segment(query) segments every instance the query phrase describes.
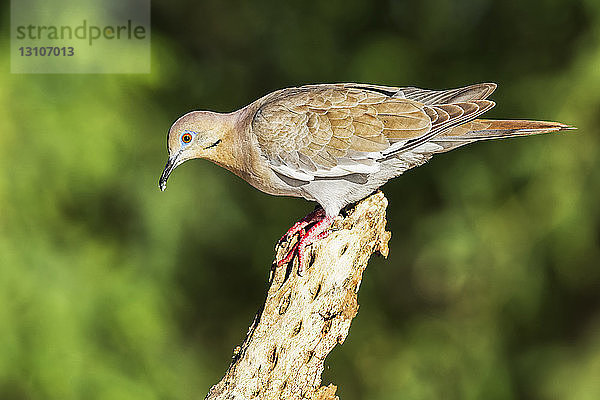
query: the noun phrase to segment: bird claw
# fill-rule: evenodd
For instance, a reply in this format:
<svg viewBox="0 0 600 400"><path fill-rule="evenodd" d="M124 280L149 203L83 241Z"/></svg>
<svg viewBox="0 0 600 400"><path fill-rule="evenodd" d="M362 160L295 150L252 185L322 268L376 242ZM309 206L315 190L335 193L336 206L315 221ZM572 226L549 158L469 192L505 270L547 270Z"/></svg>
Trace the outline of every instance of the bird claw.
<svg viewBox="0 0 600 400"><path fill-rule="evenodd" d="M292 248L286 255L286 256L277 262L277 266L280 267L290 262L293 258L295 252L296 252L299 245L299 242L297 242Z"/></svg>
<svg viewBox="0 0 600 400"><path fill-rule="evenodd" d="M318 208L313 211L297 222L279 239L278 244L286 241L290 238L299 233L300 233L300 237L305 236L306 232L305 228L310 225L320 221L325 217L325 213L322 208Z"/></svg>
<svg viewBox="0 0 600 400"><path fill-rule="evenodd" d="M326 216L322 209L319 209L310 214L298 223L295 224L283 237L287 238L290 231L294 231L293 234L300 233L297 243L290 249L286 256L277 262L277 266L279 267L288 263L293 260L295 254L298 256L298 275L303 276L304 266L305 249L315 241L327 237L330 233L329 229L333 223L334 217ZM296 230L296 226L300 223L305 223L302 228ZM314 224L306 231L304 228L310 224Z"/></svg>

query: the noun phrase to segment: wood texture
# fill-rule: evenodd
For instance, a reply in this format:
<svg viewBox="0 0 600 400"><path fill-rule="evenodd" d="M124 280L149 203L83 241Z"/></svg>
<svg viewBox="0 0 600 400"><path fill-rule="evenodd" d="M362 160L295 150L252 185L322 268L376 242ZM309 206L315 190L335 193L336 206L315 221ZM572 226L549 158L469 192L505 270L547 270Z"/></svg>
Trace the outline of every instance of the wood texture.
<svg viewBox="0 0 600 400"><path fill-rule="evenodd" d="M391 234L385 230L387 200L382 192L377 192L358 203L335 221L332 233L326 238L315 242L307 251L308 267L303 276L297 274L297 262L289 268L272 268L269 287L265 302L257 314L243 344L235 349L232 362L223 379L211 388L205 399L237 399L286 400L303 399L326 400L337 399L336 388L333 384L321 386L321 376L327 356L338 343L343 343L348 334L351 322L358 312L358 292L367 263L373 253L378 252L384 256L388 254L388 244ZM274 265L295 244L293 239L289 242L278 245Z"/></svg>

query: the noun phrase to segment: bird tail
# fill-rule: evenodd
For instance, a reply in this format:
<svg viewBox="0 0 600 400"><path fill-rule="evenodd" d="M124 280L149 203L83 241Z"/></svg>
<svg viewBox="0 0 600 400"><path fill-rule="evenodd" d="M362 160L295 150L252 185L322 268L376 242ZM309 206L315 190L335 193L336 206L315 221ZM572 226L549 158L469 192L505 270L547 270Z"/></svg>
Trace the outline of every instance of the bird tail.
<svg viewBox="0 0 600 400"><path fill-rule="evenodd" d="M535 121L521 120L493 120L477 119L452 128L434 137L431 141L443 147L440 152L448 151L466 144L481 140L498 139L547 133L552 133L567 130L577 129L568 125L556 122Z"/></svg>

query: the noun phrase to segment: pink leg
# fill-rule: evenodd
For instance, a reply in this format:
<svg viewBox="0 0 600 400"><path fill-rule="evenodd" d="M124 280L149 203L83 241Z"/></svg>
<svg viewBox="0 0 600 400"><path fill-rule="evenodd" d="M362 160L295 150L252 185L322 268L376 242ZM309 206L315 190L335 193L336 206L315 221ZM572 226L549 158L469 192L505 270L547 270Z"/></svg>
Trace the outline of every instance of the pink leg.
<svg viewBox="0 0 600 400"><path fill-rule="evenodd" d="M286 256L277 263L278 268L279 267L290 262L293 258L294 255L297 251L299 244L299 242L297 242L293 247L287 254Z"/></svg>
<svg viewBox="0 0 600 400"><path fill-rule="evenodd" d="M335 217L325 216L322 220L318 222L308 230L304 236L300 238L298 245L297 251L298 257L298 273L301 277L303 275L304 267L304 252L305 248L311 244L316 240L321 239L327 237L330 233L329 229L333 223Z"/></svg>
<svg viewBox="0 0 600 400"><path fill-rule="evenodd" d="M313 223L320 221L325 215L323 208L318 208L304 217L304 218L297 222L283 235L279 241L280 243L291 237L299 232L303 232L304 228Z"/></svg>
<svg viewBox="0 0 600 400"><path fill-rule="evenodd" d="M329 234L328 228L332 225L334 218L326 215L322 209L318 209L293 226L284 236L282 239L283 240L292 235L300 232L298 242L288 253L285 257L278 262L278 266L279 266L289 263L293 258L296 253L298 256L298 261L299 265L297 274L302 275L304 268L303 262L304 260L304 249L315 241L315 240L327 237ZM314 225L306 232L304 232L304 228L314 223Z"/></svg>

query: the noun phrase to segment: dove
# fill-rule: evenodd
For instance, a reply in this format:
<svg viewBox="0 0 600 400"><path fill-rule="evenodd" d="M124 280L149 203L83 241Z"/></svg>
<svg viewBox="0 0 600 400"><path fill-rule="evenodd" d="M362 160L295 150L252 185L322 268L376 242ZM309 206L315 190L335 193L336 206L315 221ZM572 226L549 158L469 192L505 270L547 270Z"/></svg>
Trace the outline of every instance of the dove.
<svg viewBox="0 0 600 400"><path fill-rule="evenodd" d="M298 235L297 243L278 265L289 263L297 253L299 275L302 271L305 248L315 241L328 235L334 219L344 207L365 198L389 180L428 161L435 154L446 152L476 141L507 138L575 129L562 123L540 121L479 119L481 115L494 107L495 103L487 99L498 86L493 83L483 83L447 90L432 90L413 87L396 87L351 83L308 85L277 90L234 112L191 111L174 122L167 135L168 160L159 181L159 188L164 191L169 177L175 168L187 160L199 158L206 159L234 173L259 190L272 195L301 197L321 205L289 229L281 240Z"/></svg>

